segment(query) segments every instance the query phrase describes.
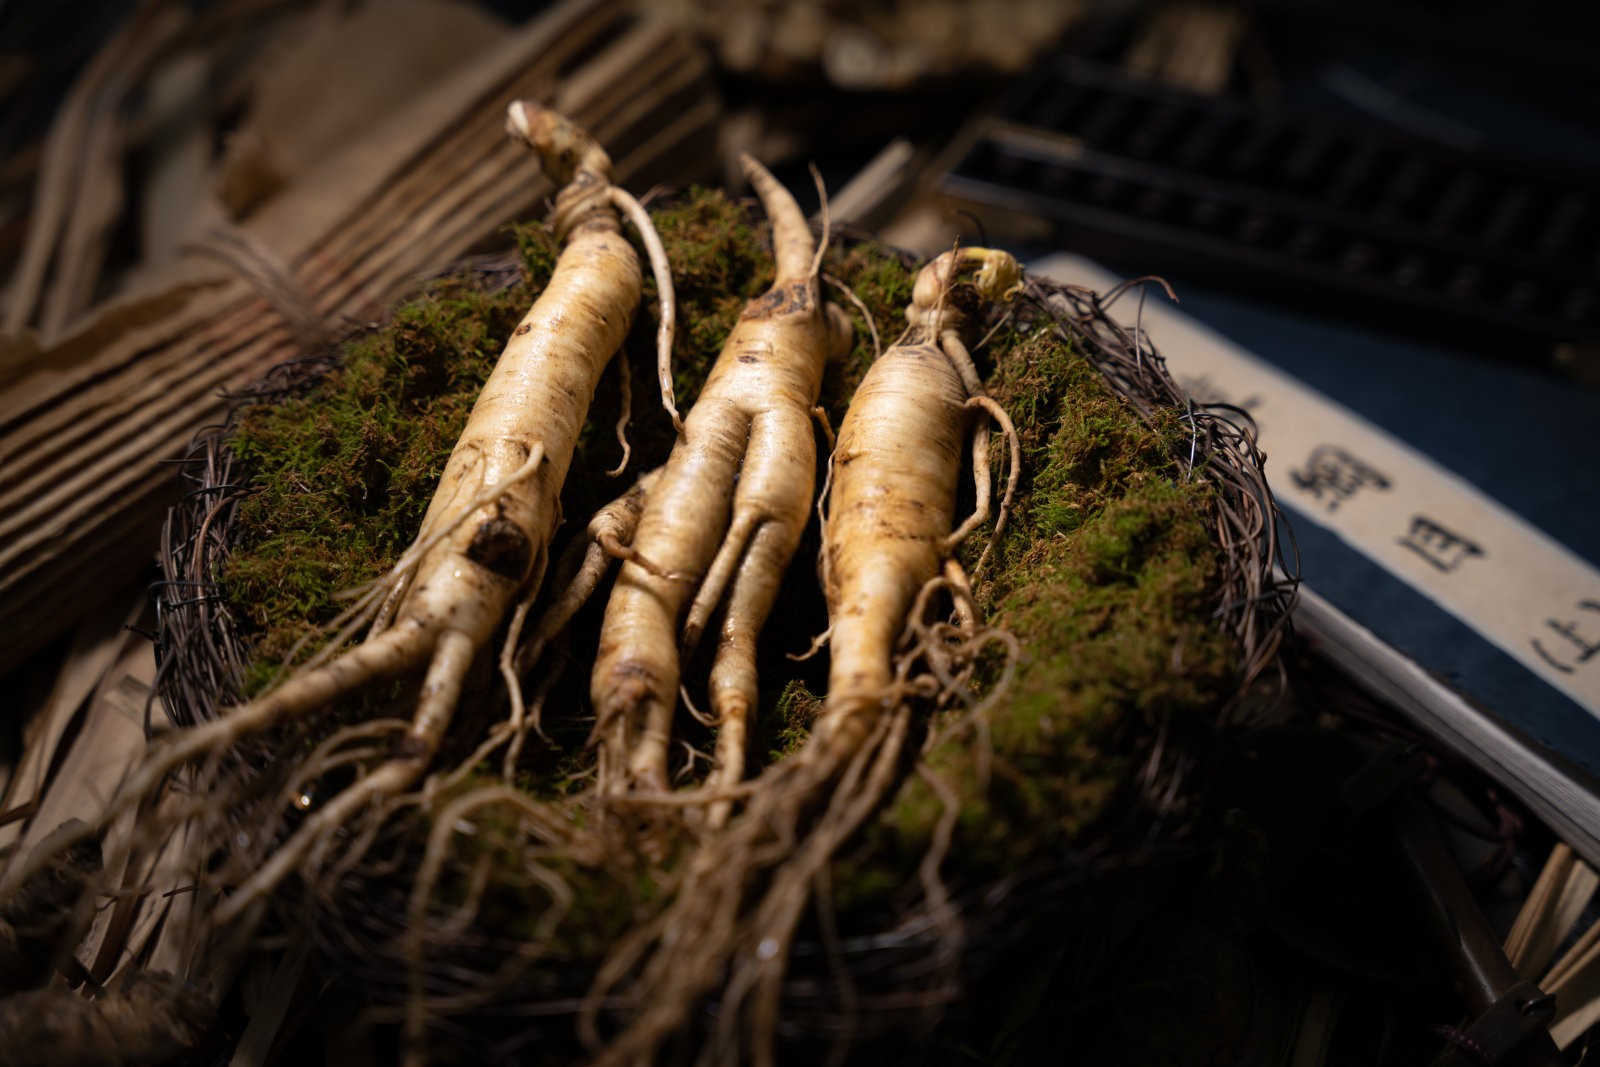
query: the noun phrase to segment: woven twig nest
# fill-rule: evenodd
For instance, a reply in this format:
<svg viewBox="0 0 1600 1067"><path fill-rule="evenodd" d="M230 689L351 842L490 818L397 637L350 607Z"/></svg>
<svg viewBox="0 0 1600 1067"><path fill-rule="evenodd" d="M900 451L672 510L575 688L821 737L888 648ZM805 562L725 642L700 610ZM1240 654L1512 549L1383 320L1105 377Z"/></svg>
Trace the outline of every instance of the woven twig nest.
<svg viewBox="0 0 1600 1067"><path fill-rule="evenodd" d="M1014 946L1090 923L1089 907L1183 840L1213 738L1239 721L1244 687L1274 664L1293 588L1274 577L1276 514L1247 416L1186 398L1145 336L1107 315L1124 293L1099 294L1032 280L975 353L991 394L1009 410L1023 441L1024 468L1013 518L974 592L990 623L1015 635L1023 651L1015 681L977 730L945 730L953 709L911 708L912 743L885 800L836 853L790 956L780 1036L802 1043L897 1031L979 988L993 992ZM189 725L248 695L306 632L338 612L338 592L377 576L409 541L478 383L554 262L553 238L538 226L520 230L517 259L477 264L316 360L290 365L236 404L227 425L198 438L184 473L193 486L166 524L159 618L162 695L175 722ZM692 892L677 866L691 838L620 820L598 854L557 856L532 865L520 815L480 815L448 834L438 885L419 930L411 890L435 821L464 787L499 776L499 761L471 764L488 725L504 716L504 697L488 670L464 701L431 786L366 827L350 862L329 861L278 892L273 932L311 937L349 999L394 1020L421 994L432 1041L494 1058L578 1048L570 1016L587 1007L601 1039L639 1011L621 981L611 999L585 1001L597 968L627 931L647 926L674 894ZM341 785L341 770L302 781L295 769L335 725L408 713L408 687L396 684L252 741L210 781L229 786L204 818L219 887L266 855L304 809ZM770 256L747 206L694 192L655 212L680 289L677 395L686 408L742 304L770 282ZM802 743L826 680L825 658L794 660L827 621L814 570L815 532L801 547L762 639L762 696L751 761L775 767ZM542 697L545 739L526 746L511 782L532 804L580 820L595 817L579 800L590 772L588 688L600 603L578 616L566 646L528 686ZM858 295L885 346L901 331L913 272L908 258L864 240L840 242L823 268ZM614 389L602 385L563 494L567 534L629 482L600 474L616 462ZM872 333L858 309L856 349L827 375L822 402L836 426L873 355ZM665 414L635 405L633 472L659 464L673 441ZM637 398L654 396L648 356L654 324L643 314L623 352ZM687 1048L714 1030L721 997L714 991L682 1029ZM680 779L699 779L706 731L686 722ZM545 875L583 891L558 903ZM692 693L705 668L691 660L684 673ZM981 550L981 534L962 551L969 566Z"/></svg>

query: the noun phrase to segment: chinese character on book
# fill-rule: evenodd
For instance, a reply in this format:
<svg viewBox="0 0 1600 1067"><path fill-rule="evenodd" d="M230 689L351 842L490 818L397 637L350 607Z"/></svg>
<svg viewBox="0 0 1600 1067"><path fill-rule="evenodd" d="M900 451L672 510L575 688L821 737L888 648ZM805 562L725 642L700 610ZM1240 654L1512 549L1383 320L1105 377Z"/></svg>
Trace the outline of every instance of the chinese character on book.
<svg viewBox="0 0 1600 1067"><path fill-rule="evenodd" d="M1196 376L1178 376L1179 386L1199 405L1227 405L1251 414L1262 404L1262 398L1257 394L1251 394L1241 399L1235 400L1223 389L1208 376L1203 374Z"/></svg>
<svg viewBox="0 0 1600 1067"><path fill-rule="evenodd" d="M1400 544L1421 556L1428 563L1442 572L1454 571L1465 559L1484 555L1483 549L1468 539L1423 516L1413 516L1409 532L1399 540Z"/></svg>
<svg viewBox="0 0 1600 1067"><path fill-rule="evenodd" d="M1364 487L1387 490L1391 484L1387 476L1342 448L1322 444L1314 449L1302 469L1291 470L1290 477L1294 484L1326 504L1328 512L1337 511L1338 505Z"/></svg>
<svg viewBox="0 0 1600 1067"><path fill-rule="evenodd" d="M1578 619L1559 620L1553 618L1546 620L1546 627L1563 639L1555 644L1555 651L1546 648L1537 637L1532 640L1532 646L1547 663L1564 673L1573 673L1576 666L1586 663L1600 651L1600 619L1594 620L1585 630ZM1579 609L1600 615L1600 600L1582 600L1577 605Z"/></svg>

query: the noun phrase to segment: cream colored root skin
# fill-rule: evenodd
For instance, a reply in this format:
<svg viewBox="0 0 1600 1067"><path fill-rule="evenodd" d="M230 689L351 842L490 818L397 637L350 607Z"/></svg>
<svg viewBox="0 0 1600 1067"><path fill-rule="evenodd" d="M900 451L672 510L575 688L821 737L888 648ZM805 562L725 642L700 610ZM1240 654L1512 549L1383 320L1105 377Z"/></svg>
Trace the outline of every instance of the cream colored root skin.
<svg viewBox="0 0 1600 1067"><path fill-rule="evenodd" d="M816 729L818 743L849 752L864 736L892 693L893 654L919 590L938 573L950 550L963 447L972 435L981 520L987 513L988 479L987 436L978 438L970 398L982 392L980 379L957 335L968 325L966 313L956 305L1003 298L1021 277L1011 256L985 249L965 249L943 254L919 272L908 314L908 333L877 360L855 392L839 431L823 540L825 592L829 607L831 662L825 707ZM956 284L968 285L968 292L951 294Z"/></svg>
<svg viewBox="0 0 1600 1067"><path fill-rule="evenodd" d="M815 445L811 423L826 361L849 349L849 318L820 297L815 243L794 199L758 163L746 157L743 165L773 225L777 273L772 289L746 306L691 411L640 521L633 548L658 570L654 575L635 563L624 564L608 604L591 685L601 752L601 782L606 791L666 789L669 749L681 678L680 644L691 650L715 609L726 603L710 680L710 709L721 726L711 786L730 785L743 777L745 723L756 700L755 643L807 520L815 484Z"/></svg>
<svg viewBox="0 0 1600 1067"><path fill-rule="evenodd" d="M891 346L872 368L857 390L839 432L825 540L831 659L823 729L837 729L878 709L893 680L892 651L904 628L905 616L922 584L938 572L943 555L942 544L953 524L963 445L969 433L965 388L951 363L934 343Z"/></svg>

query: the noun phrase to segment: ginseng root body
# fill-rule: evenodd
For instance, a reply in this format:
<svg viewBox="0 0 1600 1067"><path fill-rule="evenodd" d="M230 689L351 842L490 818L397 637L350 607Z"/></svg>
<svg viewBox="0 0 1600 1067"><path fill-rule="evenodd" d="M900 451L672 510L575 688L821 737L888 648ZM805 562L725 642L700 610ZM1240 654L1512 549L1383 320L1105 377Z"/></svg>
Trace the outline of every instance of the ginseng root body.
<svg viewBox="0 0 1600 1067"><path fill-rule="evenodd" d="M893 696L893 654L917 594L940 570L960 540L988 518L990 494L987 419L983 407L1010 429L1003 412L986 397L960 335L976 302L1000 299L1021 277L1015 260L1005 252L965 248L942 255L920 271L909 310L907 334L876 361L856 391L842 423L832 461L831 491L825 524L822 567L830 617L830 677L824 712L817 726L819 740L849 749L865 734L875 716ZM973 439L973 468L977 491L977 511L953 532L961 458L969 437Z"/></svg>
<svg viewBox="0 0 1600 1067"><path fill-rule="evenodd" d="M602 785L609 793L633 787L666 789L672 724L680 687L680 650L691 651L726 591L726 606L710 678L710 710L719 727L713 785L736 783L743 775L746 723L757 696L755 643L807 520L815 484L815 448L811 423L826 360L847 350L851 333L847 316L821 299L815 242L793 198L755 161L746 157L742 164L773 224L777 271L770 291L748 304L723 349L650 496L632 547L643 562L624 563L607 607L590 690L598 717Z"/></svg>

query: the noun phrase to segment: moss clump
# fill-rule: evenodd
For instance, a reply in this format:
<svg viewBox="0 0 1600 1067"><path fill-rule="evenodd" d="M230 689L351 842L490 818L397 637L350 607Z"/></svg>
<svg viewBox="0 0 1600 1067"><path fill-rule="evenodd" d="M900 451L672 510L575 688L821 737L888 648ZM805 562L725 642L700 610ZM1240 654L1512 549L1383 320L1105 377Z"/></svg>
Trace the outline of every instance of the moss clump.
<svg viewBox="0 0 1600 1067"><path fill-rule="evenodd" d="M810 734L811 727L822 709L823 699L812 691L806 683L799 679L791 679L780 693L771 714L763 717L762 728L767 744L758 748L765 747L767 763L773 763L803 747Z"/></svg>
<svg viewBox="0 0 1600 1067"><path fill-rule="evenodd" d="M985 784L971 735L954 736L926 758L961 800L957 837L945 877L974 884L1046 854L1102 820L1130 779L1131 739L1161 719L1200 720L1228 691L1236 652L1210 619L1219 591L1220 552L1209 534L1214 502L1202 483L1185 475L1186 435L1175 414L1140 418L1085 358L1042 327L1012 324L976 355L994 396L1009 410L1020 434L1025 464L1009 527L977 592L991 622L1015 634L1024 652L1014 686L989 716L993 774ZM385 327L348 345L340 364L313 392L249 410L232 442L258 487L239 514L226 594L249 620L259 662L271 666L306 629L338 612L337 592L377 576L411 540L447 455L500 346L548 276L557 248L542 226L515 230L525 274L517 285L491 292L469 277L445 282L397 312ZM743 204L698 189L654 215L674 268L680 315L674 370L678 407L686 412L746 301L770 285L772 265L765 234ZM827 623L810 565L816 544L813 530L790 569L780 603L762 638L763 707L753 746L758 760L776 761L803 744L826 684L826 658L789 662ZM653 287L647 279L645 303L623 352L633 383L635 457L627 478L603 477L616 458L614 389L601 386L562 500L570 535L590 512L668 454L674 433L655 399ZM832 886L843 921L859 929L890 915L926 850L944 807L930 788L913 776L838 864ZM578 617L567 676L545 712L558 747L530 746L517 781L527 793L550 800L570 794L583 779L587 671L598 622L599 603ZM655 901L657 881L675 862L669 850L647 863L606 872L562 870L586 895L570 952L596 952ZM869 245L831 252L824 269L850 286L867 308L886 347L901 333L914 273L901 259ZM836 426L873 355L861 313L846 303L858 325L855 349L825 379L822 402ZM540 908L495 896L480 921L522 928ZM981 547L976 536L966 550L969 567ZM688 664L691 690L704 672Z"/></svg>

